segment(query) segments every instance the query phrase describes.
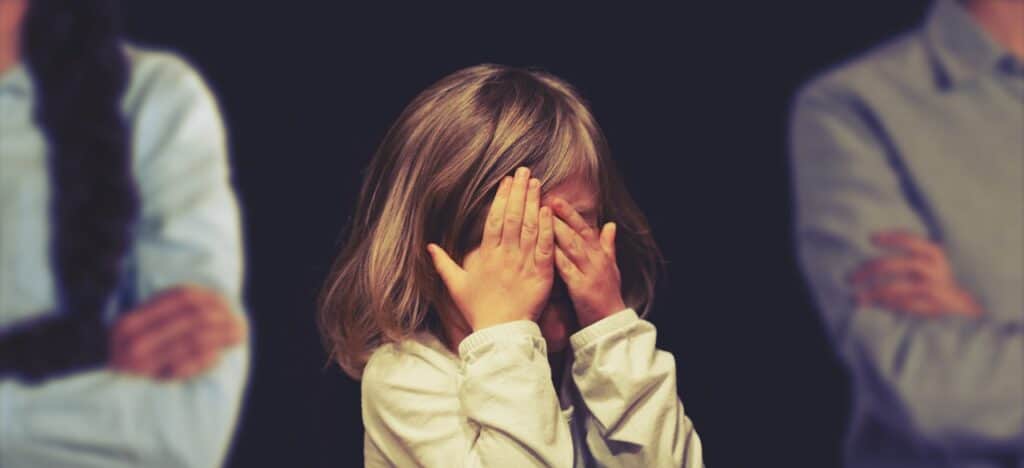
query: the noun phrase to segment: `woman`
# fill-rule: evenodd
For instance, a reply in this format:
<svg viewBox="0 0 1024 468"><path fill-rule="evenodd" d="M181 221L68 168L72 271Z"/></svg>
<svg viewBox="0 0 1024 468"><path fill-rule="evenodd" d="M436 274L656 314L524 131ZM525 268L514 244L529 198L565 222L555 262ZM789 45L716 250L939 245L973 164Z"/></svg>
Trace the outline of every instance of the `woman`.
<svg viewBox="0 0 1024 468"><path fill-rule="evenodd" d="M332 356L350 376L361 379L366 466L579 466L694 467L702 465L702 445L677 395L673 355L655 348L655 327L635 312L650 310L660 254L643 216L620 181L599 126L576 92L566 83L544 72L484 64L455 72L416 96L387 134L369 168L346 243L324 288L319 325Z"/></svg>
<svg viewBox="0 0 1024 468"><path fill-rule="evenodd" d="M247 372L246 326L240 302L241 254L237 205L228 177L224 135L216 105L199 75L175 56L124 45L119 37L112 0L0 0L0 346L0 465L6 467L207 467L221 464L234 425Z"/></svg>

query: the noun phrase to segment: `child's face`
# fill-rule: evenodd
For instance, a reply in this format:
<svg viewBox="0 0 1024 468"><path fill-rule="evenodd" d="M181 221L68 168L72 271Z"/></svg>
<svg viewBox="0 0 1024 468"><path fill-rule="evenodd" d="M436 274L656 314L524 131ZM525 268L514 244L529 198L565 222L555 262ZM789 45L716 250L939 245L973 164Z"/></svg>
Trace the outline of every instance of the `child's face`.
<svg viewBox="0 0 1024 468"><path fill-rule="evenodd" d="M579 328L574 308L565 285L555 268L555 281L547 304L538 319L538 323L546 340L549 353L555 353L564 350L568 344L568 337ZM580 178L571 178L548 190L542 195L541 206L549 205L552 197L558 197L568 202L592 225L596 227L597 223L597 189ZM464 263L477 253L478 247L467 253Z"/></svg>

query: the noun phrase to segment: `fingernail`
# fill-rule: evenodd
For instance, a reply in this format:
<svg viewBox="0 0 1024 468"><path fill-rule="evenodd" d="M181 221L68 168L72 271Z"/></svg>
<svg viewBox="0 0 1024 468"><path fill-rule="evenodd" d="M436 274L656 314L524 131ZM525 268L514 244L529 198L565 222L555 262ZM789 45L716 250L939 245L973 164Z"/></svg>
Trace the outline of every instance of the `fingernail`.
<svg viewBox="0 0 1024 468"><path fill-rule="evenodd" d="M528 173L528 168L524 167L519 167L516 172L516 177L522 178L526 176Z"/></svg>

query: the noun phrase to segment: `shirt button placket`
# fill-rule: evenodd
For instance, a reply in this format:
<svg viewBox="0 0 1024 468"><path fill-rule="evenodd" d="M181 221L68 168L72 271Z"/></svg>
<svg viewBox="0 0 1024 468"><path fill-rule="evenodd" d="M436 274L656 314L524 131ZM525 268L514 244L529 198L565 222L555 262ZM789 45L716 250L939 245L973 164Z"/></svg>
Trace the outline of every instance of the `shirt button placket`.
<svg viewBox="0 0 1024 468"><path fill-rule="evenodd" d="M6 242L8 225L7 216L6 189L7 165L8 152L12 151L11 143L7 134L11 129L11 115L13 105L8 91L0 85L0 319L4 316L7 309L6 299L7 273L4 268L6 256Z"/></svg>
<svg viewBox="0 0 1024 468"><path fill-rule="evenodd" d="M0 319L4 316L7 309L6 298L7 273L5 269L7 228L9 223L6 215L7 209L5 200L6 170L8 153L11 149L7 133L11 130L10 119L12 103L5 87L0 86ZM0 379L0 466L4 466L7 462L4 455L9 452L6 448L9 442L13 417L10 400L10 384Z"/></svg>

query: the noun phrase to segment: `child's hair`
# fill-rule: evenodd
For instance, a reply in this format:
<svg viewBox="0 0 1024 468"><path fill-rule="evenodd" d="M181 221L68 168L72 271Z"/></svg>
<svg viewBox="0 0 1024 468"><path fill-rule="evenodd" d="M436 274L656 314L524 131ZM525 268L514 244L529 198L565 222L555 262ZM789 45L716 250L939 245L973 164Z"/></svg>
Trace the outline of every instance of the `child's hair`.
<svg viewBox="0 0 1024 468"><path fill-rule="evenodd" d="M541 71L486 64L459 70L423 91L405 108L376 151L362 186L355 212L346 229L344 245L320 294L318 323L327 351L346 373L358 380L371 352L381 344L399 341L418 331L428 330L445 339L444 323L468 330L465 320L457 311L425 248L428 242L436 242L458 263L481 242L484 219L501 179L520 166L527 166L544 187L553 187L570 177L581 176L598 189L598 222L613 220L617 223L616 247L625 303L646 315L653 299L656 274L664 262L646 221L617 174L604 135L578 93L564 81Z"/></svg>

